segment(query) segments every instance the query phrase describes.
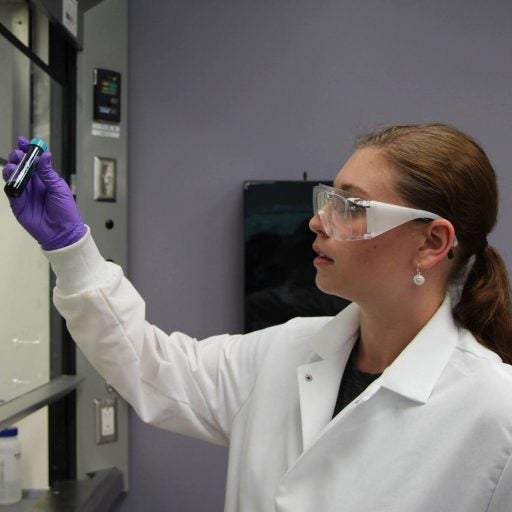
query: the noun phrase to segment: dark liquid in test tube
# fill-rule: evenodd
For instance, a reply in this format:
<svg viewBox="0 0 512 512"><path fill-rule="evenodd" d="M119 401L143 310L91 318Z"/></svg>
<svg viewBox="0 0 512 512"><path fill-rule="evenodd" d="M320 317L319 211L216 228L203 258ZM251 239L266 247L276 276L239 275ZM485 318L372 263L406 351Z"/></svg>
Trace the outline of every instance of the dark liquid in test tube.
<svg viewBox="0 0 512 512"><path fill-rule="evenodd" d="M19 197L24 190L33 172L36 161L38 156L47 149L46 143L40 139L35 138L30 141L28 149L26 153L8 180L4 188L6 194L11 197Z"/></svg>

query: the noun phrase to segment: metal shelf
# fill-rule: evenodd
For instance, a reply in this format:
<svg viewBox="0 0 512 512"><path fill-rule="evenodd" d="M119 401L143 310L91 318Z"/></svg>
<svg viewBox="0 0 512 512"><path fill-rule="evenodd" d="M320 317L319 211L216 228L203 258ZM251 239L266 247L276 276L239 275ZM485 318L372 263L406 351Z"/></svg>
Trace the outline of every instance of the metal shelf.
<svg viewBox="0 0 512 512"><path fill-rule="evenodd" d="M62 375L47 383L14 399L8 401L0 405L0 430L11 425L20 419L36 411L41 408L54 402L75 390L79 384L83 379L83 377L74 375Z"/></svg>

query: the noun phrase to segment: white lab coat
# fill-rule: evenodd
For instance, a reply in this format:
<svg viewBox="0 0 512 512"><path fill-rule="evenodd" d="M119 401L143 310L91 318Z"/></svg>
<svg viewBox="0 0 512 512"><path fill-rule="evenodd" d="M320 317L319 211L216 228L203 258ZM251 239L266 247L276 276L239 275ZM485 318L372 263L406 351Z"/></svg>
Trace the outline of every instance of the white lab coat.
<svg viewBox="0 0 512 512"><path fill-rule="evenodd" d="M335 418L331 418L343 370L358 333L359 319L358 307L353 304L334 318L297 318L285 324L245 335L220 335L199 342L179 332L168 335L145 321L145 304L118 267L103 260L90 235L71 247L47 253L58 279L53 298L76 342L100 373L129 401L143 420L163 428L230 447L225 510L231 512L512 512L512 369L495 354L477 343L470 333L454 325L448 298L431 320L385 372Z"/></svg>

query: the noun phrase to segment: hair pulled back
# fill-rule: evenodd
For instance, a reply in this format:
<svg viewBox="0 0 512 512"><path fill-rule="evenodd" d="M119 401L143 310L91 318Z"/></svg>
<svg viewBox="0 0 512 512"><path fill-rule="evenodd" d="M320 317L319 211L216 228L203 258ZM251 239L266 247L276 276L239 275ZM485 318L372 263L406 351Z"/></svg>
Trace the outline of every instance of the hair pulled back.
<svg viewBox="0 0 512 512"><path fill-rule="evenodd" d="M381 149L388 160L398 171L398 179L395 185L396 192L412 206L436 213L453 224L459 245L453 249L454 265L450 281L453 285L465 277L460 299L453 309L454 318L459 325L469 330L480 343L498 353L506 363L512 363L512 305L510 285L505 265L498 251L487 244L487 236L496 224L498 212L498 196L495 172L484 150L471 138L452 126L441 124L426 124L422 125L399 125L386 128L364 135L356 144L356 148L373 147Z"/></svg>

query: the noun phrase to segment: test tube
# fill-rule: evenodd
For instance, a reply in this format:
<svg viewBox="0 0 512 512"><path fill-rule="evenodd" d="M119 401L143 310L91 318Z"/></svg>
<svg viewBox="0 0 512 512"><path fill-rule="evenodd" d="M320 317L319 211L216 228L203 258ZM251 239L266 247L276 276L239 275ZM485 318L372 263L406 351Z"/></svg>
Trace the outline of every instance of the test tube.
<svg viewBox="0 0 512 512"><path fill-rule="evenodd" d="M28 150L8 180L4 188L6 194L11 197L19 197L25 188L32 174L37 157L47 149L47 145L42 139L34 138L30 140Z"/></svg>

